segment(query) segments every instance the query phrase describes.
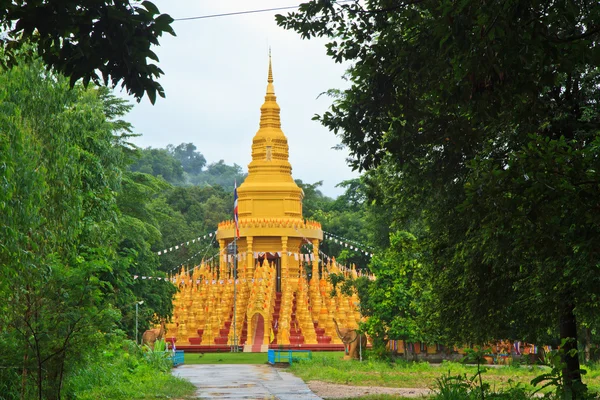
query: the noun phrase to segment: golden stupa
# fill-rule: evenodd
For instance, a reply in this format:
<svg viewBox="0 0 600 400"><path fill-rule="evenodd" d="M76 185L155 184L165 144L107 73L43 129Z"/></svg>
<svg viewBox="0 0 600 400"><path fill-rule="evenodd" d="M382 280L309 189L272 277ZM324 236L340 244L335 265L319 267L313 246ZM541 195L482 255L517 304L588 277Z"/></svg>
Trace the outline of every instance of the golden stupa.
<svg viewBox="0 0 600 400"><path fill-rule="evenodd" d="M332 259L320 259L319 244L324 237L319 222L303 220L302 211L303 190L292 179L288 142L281 128L279 107L276 101L270 56L265 101L261 108L260 126L252 141L252 158L245 181L237 188L239 217L237 231L234 220L221 222L216 235L220 249L218 264L205 260L190 271L183 268L173 281L181 288L174 300L174 315L171 323L167 325L167 340L176 341L177 347L204 348L242 345L245 351L266 351L269 347L286 348L341 345L333 320L341 327L352 329L357 328L360 315L357 308L358 298L341 294L331 297L332 286L327 278L330 273L342 273L356 276L356 269L340 266Z"/></svg>

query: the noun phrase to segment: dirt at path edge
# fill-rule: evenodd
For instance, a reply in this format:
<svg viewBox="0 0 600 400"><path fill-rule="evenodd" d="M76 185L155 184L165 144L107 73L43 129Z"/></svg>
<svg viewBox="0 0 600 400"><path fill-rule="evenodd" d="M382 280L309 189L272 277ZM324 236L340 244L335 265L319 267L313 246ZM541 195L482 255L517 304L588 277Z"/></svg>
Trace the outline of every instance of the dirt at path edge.
<svg viewBox="0 0 600 400"><path fill-rule="evenodd" d="M306 384L316 395L325 399L332 399L352 397L357 397L369 395L380 394L396 395L398 396L420 398L432 395L433 391L429 389L421 388L396 388L372 386L352 386L340 384L335 384L319 381L310 381Z"/></svg>

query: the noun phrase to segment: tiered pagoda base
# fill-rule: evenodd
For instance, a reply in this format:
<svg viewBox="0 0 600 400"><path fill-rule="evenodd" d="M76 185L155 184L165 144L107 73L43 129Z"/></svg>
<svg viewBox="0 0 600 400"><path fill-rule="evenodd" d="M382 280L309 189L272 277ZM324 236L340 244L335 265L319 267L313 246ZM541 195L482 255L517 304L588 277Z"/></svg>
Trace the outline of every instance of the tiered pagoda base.
<svg viewBox="0 0 600 400"><path fill-rule="evenodd" d="M344 351L344 346L341 344L301 344L293 345L295 344L284 345L270 344L268 349L283 350L300 350L323 351ZM193 353L208 353L219 352L223 353L227 352L231 352L232 348L228 345L176 345L177 350L184 350L184 352ZM244 346L240 346L239 350L241 353L244 349Z"/></svg>
<svg viewBox="0 0 600 400"><path fill-rule="evenodd" d="M265 352L269 349L302 349L318 351L343 351L344 347L337 335L337 320L344 329L357 329L360 316L356 307L358 300L356 293L348 296L339 292L334 297L330 295L332 289L331 282L327 279L330 272L356 275L355 268L341 270L334 261L327 264L319 271L315 266L314 271L322 272L320 278L316 274L309 280L303 266L299 267L298 275L288 280L280 279L278 261L273 262L256 261L251 278L246 276L247 267L241 268L240 276L234 281L230 266L214 266L203 264L197 267L191 275L184 269L174 280L180 291L175 295L173 320L167 326L166 342L175 343L176 348L190 352L230 352L236 336L240 352ZM281 280L281 288L275 284ZM233 298L236 291L237 301Z"/></svg>

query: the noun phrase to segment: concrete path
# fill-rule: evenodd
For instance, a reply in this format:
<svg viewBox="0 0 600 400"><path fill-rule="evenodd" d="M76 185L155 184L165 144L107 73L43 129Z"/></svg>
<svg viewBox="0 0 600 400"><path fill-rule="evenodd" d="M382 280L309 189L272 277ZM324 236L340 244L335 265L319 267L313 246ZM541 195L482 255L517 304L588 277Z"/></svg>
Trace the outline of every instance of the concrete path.
<svg viewBox="0 0 600 400"><path fill-rule="evenodd" d="M241 365L205 364L203 365L182 365L172 370L173 375L184 378L192 382L198 389L196 393L199 398L208 399L216 398L221 399L264 399L297 400L305 399L312 400L322 399L315 395L302 380L289 373L280 370L267 365Z"/></svg>

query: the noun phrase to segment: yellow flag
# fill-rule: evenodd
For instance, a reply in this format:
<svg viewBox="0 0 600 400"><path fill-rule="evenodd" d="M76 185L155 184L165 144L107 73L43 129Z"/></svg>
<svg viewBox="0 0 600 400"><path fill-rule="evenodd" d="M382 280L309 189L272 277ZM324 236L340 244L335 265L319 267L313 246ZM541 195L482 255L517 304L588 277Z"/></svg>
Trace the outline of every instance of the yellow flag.
<svg viewBox="0 0 600 400"><path fill-rule="evenodd" d="M273 330L271 328L270 333L270 343L272 343L273 342L275 338Z"/></svg>

